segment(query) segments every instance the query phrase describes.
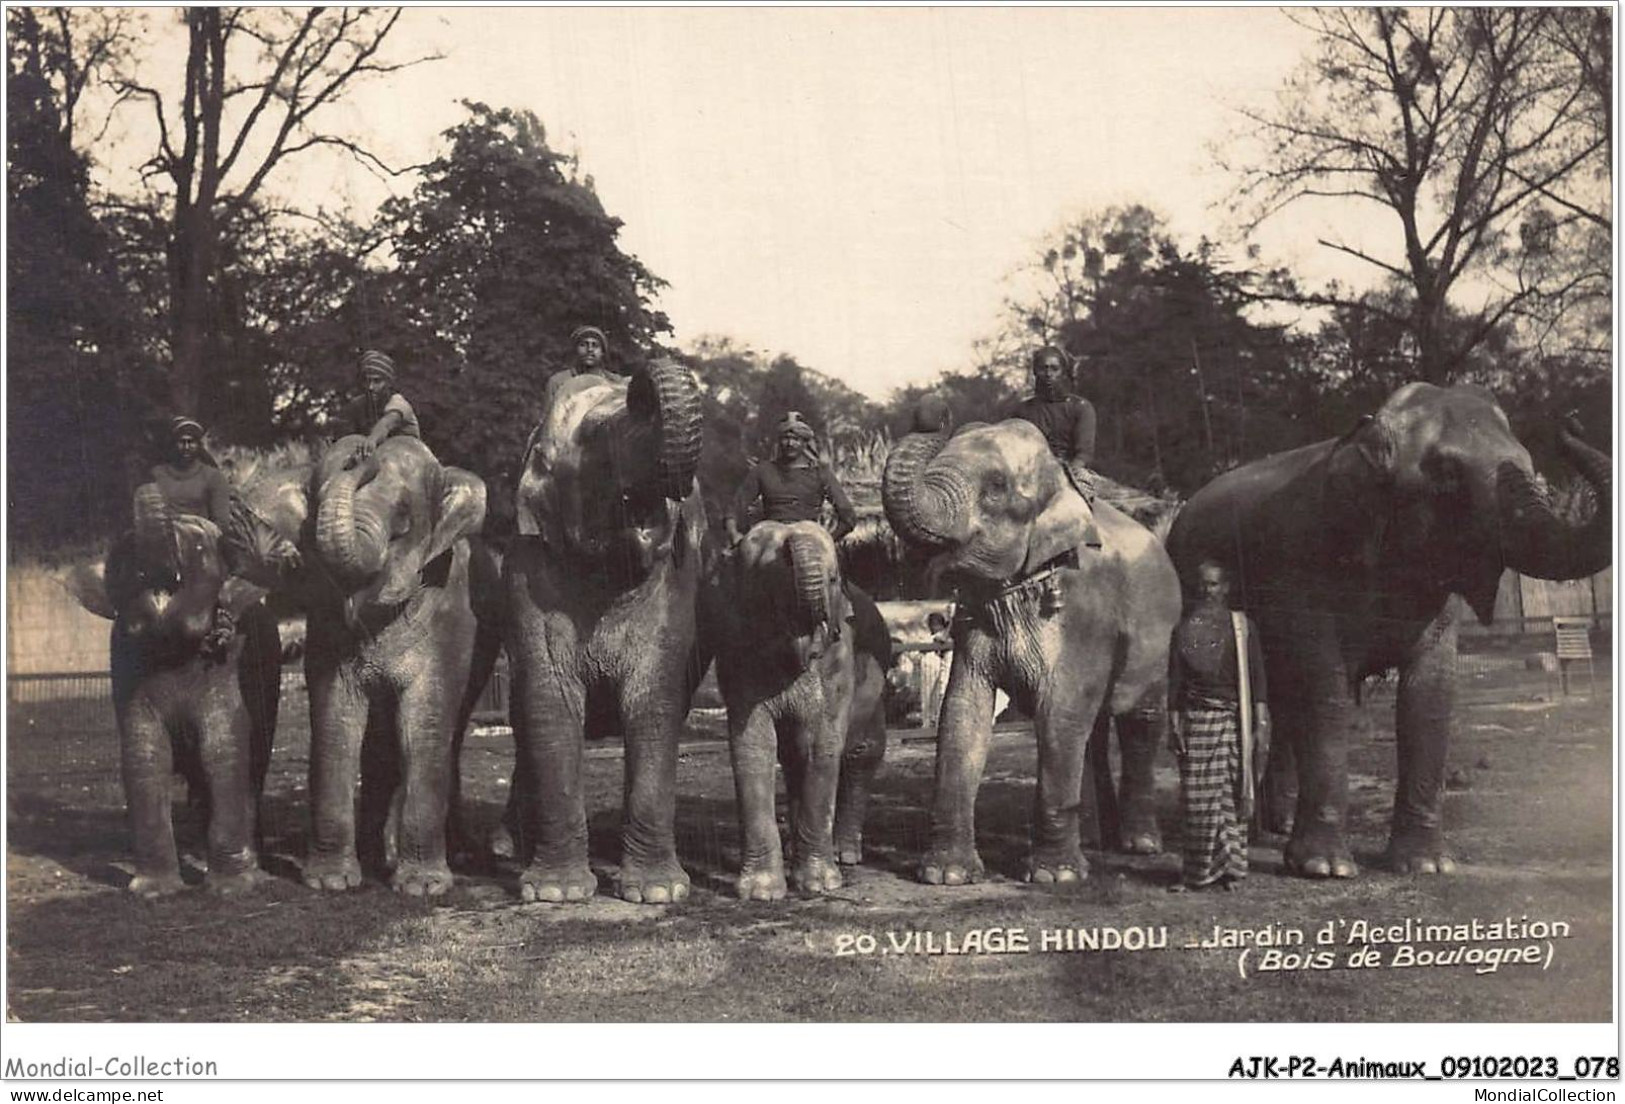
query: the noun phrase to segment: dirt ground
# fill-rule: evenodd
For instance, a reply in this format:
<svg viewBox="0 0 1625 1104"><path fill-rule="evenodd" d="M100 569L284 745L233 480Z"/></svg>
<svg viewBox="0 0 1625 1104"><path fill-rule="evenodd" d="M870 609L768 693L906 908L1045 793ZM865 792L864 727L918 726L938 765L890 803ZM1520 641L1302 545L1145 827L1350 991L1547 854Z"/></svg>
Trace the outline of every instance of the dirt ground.
<svg viewBox="0 0 1625 1104"><path fill-rule="evenodd" d="M1027 842L1035 753L1028 729L998 734L978 806L980 844L992 878L982 886L951 888L917 885L911 873L925 842L934 747L917 732L896 730L870 814L868 859L831 898L740 904L728 892L738 853L726 746L705 739L705 718L696 718L680 764L679 847L696 892L680 906L633 906L611 898L622 765L616 748L593 746L587 761L594 858L603 891L588 905L521 905L512 868L460 873L457 888L434 904L401 899L377 883L341 896L319 896L297 882L305 835L308 738L301 700L286 702L264 810L272 884L248 898L221 900L199 892L150 903L122 893L130 862L111 719L77 723L53 706L11 707L7 759L8 1018L27 1021L1607 1021L1610 1015L1612 788L1611 692L1604 673L1596 696L1555 694L1544 678L1508 658L1464 676L1444 810L1460 872L1451 877L1395 877L1375 867L1393 797L1392 689L1369 694L1365 730L1353 747L1352 840L1362 876L1349 882L1307 882L1282 875L1279 837L1255 842L1253 874L1237 894L1167 895L1179 860L1091 852L1092 876L1080 887L1036 888L1017 880ZM1539 945L1538 963L1398 967L1388 944L1377 968L1345 969L1354 924L1489 922L1565 922L1565 936L1466 943L1476 948ZM1259 971L1269 948L1188 948L1219 929L1301 930L1310 952L1326 924L1335 935L1335 968ZM499 814L513 748L505 733L471 737L463 765L476 820L489 826ZM1133 950L1076 949L1110 930L1165 935L1167 946ZM1157 775L1165 838L1174 843L1177 779L1165 754ZM1413 950L1449 951L1457 942L1413 944ZM182 847L200 850L195 823Z"/></svg>

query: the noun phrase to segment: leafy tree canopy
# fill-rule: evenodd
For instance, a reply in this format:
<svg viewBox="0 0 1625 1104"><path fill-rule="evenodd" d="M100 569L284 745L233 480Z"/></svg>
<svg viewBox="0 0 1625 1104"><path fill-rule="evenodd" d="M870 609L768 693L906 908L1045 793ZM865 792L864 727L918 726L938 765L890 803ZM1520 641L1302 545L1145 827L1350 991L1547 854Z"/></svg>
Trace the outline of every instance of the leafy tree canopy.
<svg viewBox="0 0 1625 1104"><path fill-rule="evenodd" d="M422 180L410 196L386 203L373 230L394 267L354 274L351 293L333 318L348 340L330 347L320 372L297 382L309 391L352 388L355 358L363 348L378 347L396 359L402 387L419 414L427 440L443 460L476 470L491 483L494 520L499 527L510 504L501 490L512 485L549 376L571 362L570 332L581 324L595 324L608 334L611 364L624 371L652 352L672 326L652 300L664 283L617 244L621 221L609 215L574 160L549 148L542 123L532 113L468 102L469 118L446 132L447 150L424 168Z"/></svg>

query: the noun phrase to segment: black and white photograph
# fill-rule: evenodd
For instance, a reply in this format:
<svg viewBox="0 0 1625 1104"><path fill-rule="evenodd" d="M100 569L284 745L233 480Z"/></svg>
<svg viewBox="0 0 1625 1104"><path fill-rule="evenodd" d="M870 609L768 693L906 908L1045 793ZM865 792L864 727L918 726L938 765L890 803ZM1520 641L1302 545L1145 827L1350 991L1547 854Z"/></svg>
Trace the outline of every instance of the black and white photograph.
<svg viewBox="0 0 1625 1104"><path fill-rule="evenodd" d="M6 7L6 612L4 1077L10 1083L398 1077L914 1077L1447 1079L1617 1082L1613 269L1615 7ZM251 1025L490 1025L507 1044L418 1043L382 1027L344 1057L255 1046ZM824 1051L725 1059L721 1025L872 1025ZM917 1025L1032 1025L972 1059L884 1042ZM695 1024L663 1065L623 1068L603 1024Z"/></svg>

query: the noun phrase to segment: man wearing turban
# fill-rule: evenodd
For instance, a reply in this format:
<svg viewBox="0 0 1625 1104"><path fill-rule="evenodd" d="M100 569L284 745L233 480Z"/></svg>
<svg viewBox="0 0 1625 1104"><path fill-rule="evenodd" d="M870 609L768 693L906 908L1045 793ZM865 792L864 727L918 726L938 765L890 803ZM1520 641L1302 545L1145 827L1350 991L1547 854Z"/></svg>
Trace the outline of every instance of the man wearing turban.
<svg viewBox="0 0 1625 1104"><path fill-rule="evenodd" d="M228 480L211 459L206 459L203 447L204 429L198 421L188 416L177 416L171 420L169 430L169 450L166 459L151 467L150 478L174 513L201 516L224 528L229 521L231 509L231 490Z"/></svg>
<svg viewBox="0 0 1625 1104"><path fill-rule="evenodd" d="M358 374L362 393L343 409L342 422L346 432L363 435L365 440L356 447L357 458L364 458L389 436L403 436L421 439L421 432L414 410L397 388L395 366L391 358L376 349L362 353L358 366Z"/></svg>
<svg viewBox="0 0 1625 1104"><path fill-rule="evenodd" d="M255 516L233 492L230 483L203 446L204 428L197 420L185 415L171 418L169 431L170 447L168 457L151 468L150 477L172 514L200 516L214 523L221 533L221 549L232 579L243 576L243 568L255 544L247 527L258 524L264 532L262 547L268 560L279 565L278 570L297 568L301 560L296 548ZM203 643L205 654L223 652L235 635L238 616L264 592L251 587L235 587L223 586L212 626Z"/></svg>
<svg viewBox="0 0 1625 1104"><path fill-rule="evenodd" d="M838 541L856 526L856 513L834 473L818 456L815 431L799 412L790 411L778 422L776 456L753 466L736 494L733 511L726 521L730 541L736 544L742 535L741 523L750 518L760 504L760 520L783 522L819 521L824 501L828 498L835 510L838 521L832 537Z"/></svg>

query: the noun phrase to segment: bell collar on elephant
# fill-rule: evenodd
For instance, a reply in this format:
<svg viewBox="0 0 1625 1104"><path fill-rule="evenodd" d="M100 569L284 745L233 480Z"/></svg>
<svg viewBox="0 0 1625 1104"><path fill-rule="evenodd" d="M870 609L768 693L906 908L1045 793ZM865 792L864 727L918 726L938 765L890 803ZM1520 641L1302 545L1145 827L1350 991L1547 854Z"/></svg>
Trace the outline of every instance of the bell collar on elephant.
<svg viewBox="0 0 1625 1104"><path fill-rule="evenodd" d="M961 591L955 607L954 627L980 625L1002 635L1013 618L1019 616L1046 618L1060 612L1052 597L1059 584L1059 573L1080 566L1076 549L1069 549L1040 565L1032 572L1008 581L990 591L979 593L974 589Z"/></svg>

